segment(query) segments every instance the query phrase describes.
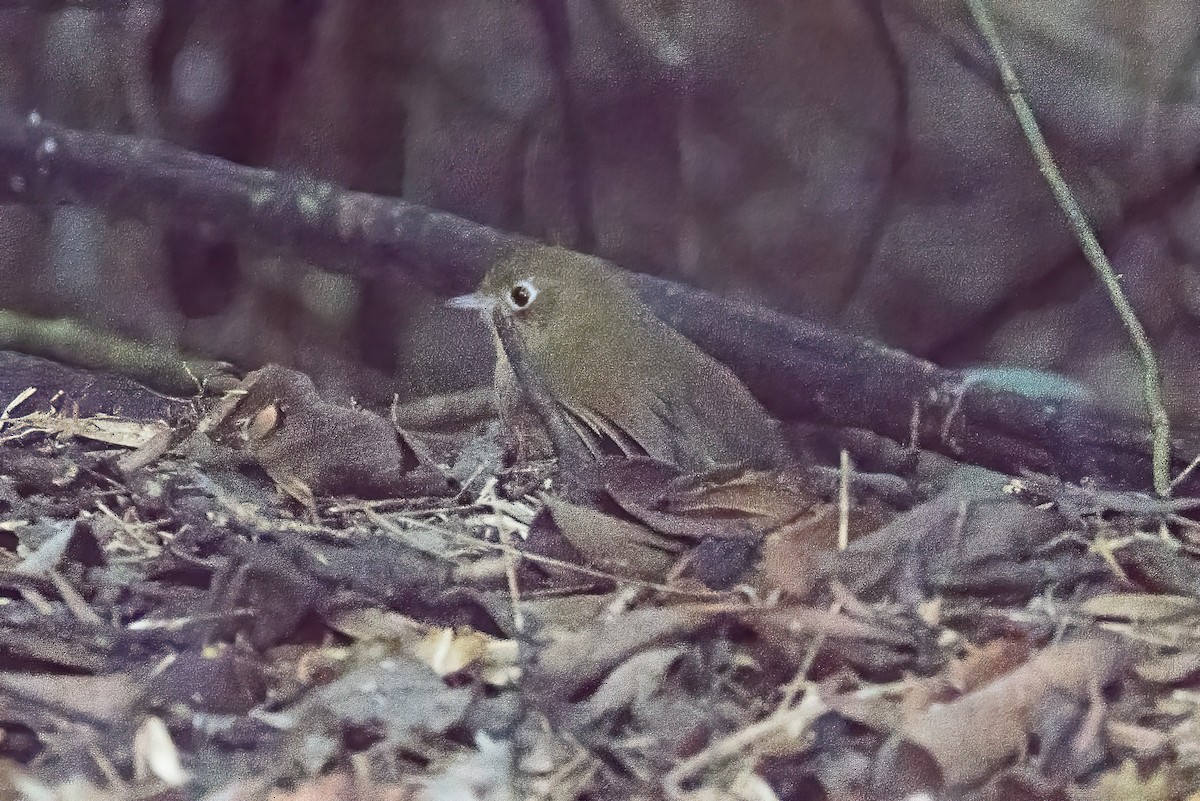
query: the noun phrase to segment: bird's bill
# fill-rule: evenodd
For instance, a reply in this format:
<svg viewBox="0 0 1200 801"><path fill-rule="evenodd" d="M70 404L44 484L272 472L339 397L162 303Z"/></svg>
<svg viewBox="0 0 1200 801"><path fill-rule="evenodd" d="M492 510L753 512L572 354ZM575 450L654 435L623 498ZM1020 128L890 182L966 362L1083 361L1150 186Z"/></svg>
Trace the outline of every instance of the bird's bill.
<svg viewBox="0 0 1200 801"><path fill-rule="evenodd" d="M484 313L489 312L494 308L496 302L494 298L482 293L477 292L455 297L447 301L445 305L450 308L479 311Z"/></svg>

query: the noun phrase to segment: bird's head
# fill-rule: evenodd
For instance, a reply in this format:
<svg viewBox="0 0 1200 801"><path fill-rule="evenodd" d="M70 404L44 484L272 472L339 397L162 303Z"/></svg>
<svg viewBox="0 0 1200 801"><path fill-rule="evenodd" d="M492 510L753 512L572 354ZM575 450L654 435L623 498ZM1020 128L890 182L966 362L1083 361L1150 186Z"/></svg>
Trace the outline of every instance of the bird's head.
<svg viewBox="0 0 1200 801"><path fill-rule="evenodd" d="M531 346L559 349L584 339L606 336L623 327L619 323L630 307L640 303L616 270L596 258L558 247L536 246L518 251L499 262L488 272L475 292L449 300L449 307L479 311L492 323L510 323Z"/></svg>

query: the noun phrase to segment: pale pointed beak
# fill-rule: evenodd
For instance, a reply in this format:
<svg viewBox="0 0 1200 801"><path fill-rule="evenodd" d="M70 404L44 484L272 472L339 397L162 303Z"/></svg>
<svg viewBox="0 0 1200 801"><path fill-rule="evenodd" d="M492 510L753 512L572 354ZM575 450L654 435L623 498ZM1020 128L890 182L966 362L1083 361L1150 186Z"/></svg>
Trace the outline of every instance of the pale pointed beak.
<svg viewBox="0 0 1200 801"><path fill-rule="evenodd" d="M494 307L496 302L494 298L482 293L477 292L469 294L455 297L447 301L445 305L450 308L466 310L472 310L484 313L490 312Z"/></svg>

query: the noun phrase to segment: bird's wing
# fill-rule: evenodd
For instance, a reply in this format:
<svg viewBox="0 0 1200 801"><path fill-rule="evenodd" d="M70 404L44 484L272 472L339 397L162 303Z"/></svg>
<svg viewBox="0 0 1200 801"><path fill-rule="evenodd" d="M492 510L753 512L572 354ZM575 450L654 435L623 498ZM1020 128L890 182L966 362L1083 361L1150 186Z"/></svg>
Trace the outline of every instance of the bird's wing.
<svg viewBox="0 0 1200 801"><path fill-rule="evenodd" d="M603 435L593 420L586 415L578 412L567 406L563 406L564 416L573 429L578 435L594 458L599 458L603 453L602 443L599 438Z"/></svg>
<svg viewBox="0 0 1200 801"><path fill-rule="evenodd" d="M647 404L660 405L652 397L646 400L621 404L613 415L604 414L594 409L571 405L565 407L571 416L579 420L600 441L595 444L603 453L605 443L609 444L608 453L615 451L626 456L646 456L668 462L675 461L669 422Z"/></svg>
<svg viewBox="0 0 1200 801"><path fill-rule="evenodd" d="M730 371L714 362L707 376L698 376L661 386L653 408L674 428L678 454L676 462L692 471L702 472L719 465L735 465L778 466L786 461L786 444L778 424Z"/></svg>

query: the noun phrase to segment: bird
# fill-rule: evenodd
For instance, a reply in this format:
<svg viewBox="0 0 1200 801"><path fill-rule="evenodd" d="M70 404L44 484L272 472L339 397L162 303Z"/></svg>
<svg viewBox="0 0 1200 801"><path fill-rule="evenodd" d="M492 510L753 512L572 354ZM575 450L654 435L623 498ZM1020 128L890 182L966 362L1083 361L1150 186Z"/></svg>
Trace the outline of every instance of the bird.
<svg viewBox="0 0 1200 801"><path fill-rule="evenodd" d="M731 370L653 314L619 270L602 259L556 246L536 244L516 249L493 264L474 293L451 299L449 307L479 311L492 326L497 354L494 384L501 420L506 426L529 414L528 389L519 376L534 378L557 412L565 418L591 454L648 457L696 474L727 466L770 468L786 466L791 457L780 425Z"/></svg>

